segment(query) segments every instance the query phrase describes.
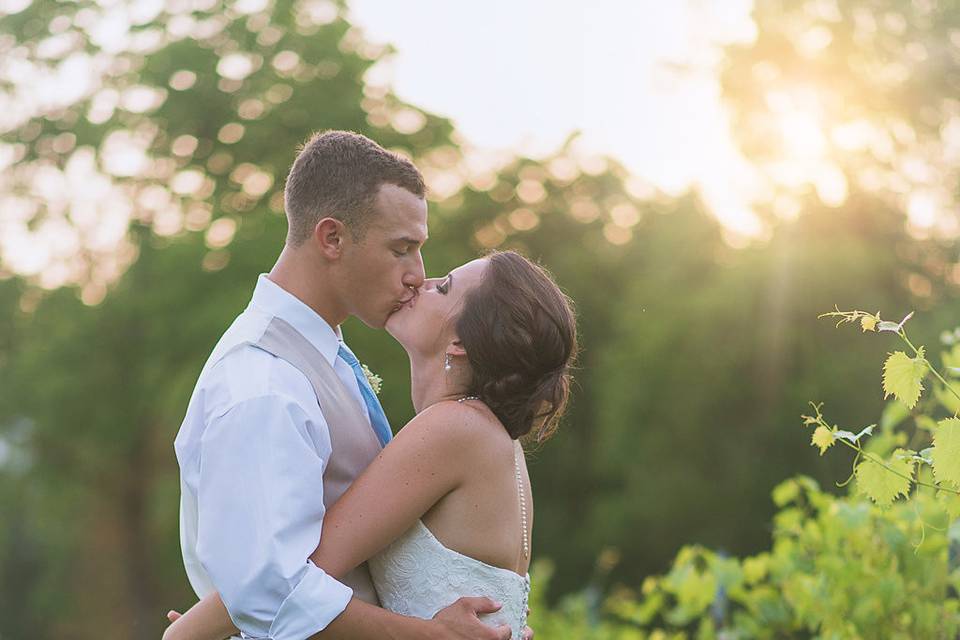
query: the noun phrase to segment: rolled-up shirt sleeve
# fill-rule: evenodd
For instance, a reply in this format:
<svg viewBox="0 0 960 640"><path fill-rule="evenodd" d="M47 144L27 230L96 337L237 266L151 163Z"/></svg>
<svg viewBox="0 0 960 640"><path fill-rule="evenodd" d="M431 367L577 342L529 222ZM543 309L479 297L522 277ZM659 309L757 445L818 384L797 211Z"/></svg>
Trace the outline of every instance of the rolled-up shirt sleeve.
<svg viewBox="0 0 960 640"><path fill-rule="evenodd" d="M282 395L263 395L234 404L224 413L210 421L201 439L198 493L197 557L217 589L234 623L246 637L279 640L302 640L324 629L347 606L353 591L307 560L320 540L323 516L323 473L330 446L325 423L317 426L294 400Z"/></svg>

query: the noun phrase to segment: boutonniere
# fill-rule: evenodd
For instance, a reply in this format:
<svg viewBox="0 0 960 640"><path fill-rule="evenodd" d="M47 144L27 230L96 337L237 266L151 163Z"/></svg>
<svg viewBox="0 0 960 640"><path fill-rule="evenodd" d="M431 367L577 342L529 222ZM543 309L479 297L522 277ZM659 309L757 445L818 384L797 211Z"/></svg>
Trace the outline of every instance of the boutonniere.
<svg viewBox="0 0 960 640"><path fill-rule="evenodd" d="M370 386L375 394L379 395L383 381L381 377L373 373L366 364L360 366Z"/></svg>

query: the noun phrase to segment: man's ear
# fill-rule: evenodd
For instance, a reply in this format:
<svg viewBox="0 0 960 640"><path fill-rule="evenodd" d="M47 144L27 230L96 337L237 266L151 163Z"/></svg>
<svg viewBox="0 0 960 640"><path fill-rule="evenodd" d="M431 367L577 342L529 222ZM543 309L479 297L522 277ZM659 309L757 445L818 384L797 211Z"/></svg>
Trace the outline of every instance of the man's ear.
<svg viewBox="0 0 960 640"><path fill-rule="evenodd" d="M346 228L342 221L329 217L320 220L314 228L313 240L316 246L323 255L329 259L333 260L341 258L346 238Z"/></svg>
<svg viewBox="0 0 960 640"><path fill-rule="evenodd" d="M446 350L446 354L455 357L459 357L466 356L466 352L461 341L459 339L455 339L451 341Z"/></svg>

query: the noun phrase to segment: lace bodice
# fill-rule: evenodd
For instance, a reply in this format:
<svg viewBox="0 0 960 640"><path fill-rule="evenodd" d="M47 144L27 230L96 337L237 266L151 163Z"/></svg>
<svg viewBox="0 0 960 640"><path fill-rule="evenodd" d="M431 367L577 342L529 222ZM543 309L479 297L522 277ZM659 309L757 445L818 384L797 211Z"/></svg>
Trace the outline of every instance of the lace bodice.
<svg viewBox="0 0 960 640"><path fill-rule="evenodd" d="M482 621L491 626L507 624L512 628L513 638L521 638L526 622L527 603L530 587L529 575L523 576L506 569L493 566L445 547L419 519L414 526L380 553L369 560L369 568L382 605L389 610L405 615L428 619L463 596L485 596L498 601L503 605L499 611L481 616Z"/></svg>

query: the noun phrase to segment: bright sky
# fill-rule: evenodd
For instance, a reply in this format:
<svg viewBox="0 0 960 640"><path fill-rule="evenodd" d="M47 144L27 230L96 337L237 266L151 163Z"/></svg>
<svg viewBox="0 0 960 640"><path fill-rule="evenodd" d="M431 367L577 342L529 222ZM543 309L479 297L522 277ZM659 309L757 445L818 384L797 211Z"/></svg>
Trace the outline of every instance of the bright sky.
<svg viewBox="0 0 960 640"><path fill-rule="evenodd" d="M577 130L576 155L613 155L635 174L634 184L650 184L673 196L695 187L725 226L731 243L762 234L748 203L756 192L755 174L732 143L717 75L724 45L753 40L752 0L592 0L486 0L482 2L351 0L350 17L373 42L392 44L398 52L371 69L368 82L391 85L404 101L453 119L473 158L521 153L536 157L551 154ZM18 151L0 146L0 270L38 276L45 288L85 281L83 299L95 304L135 255L124 234L134 204L115 177L133 176L145 166L150 138L123 130L111 133L101 145L102 172L91 149L76 150L63 170L42 163L18 169ZM94 92L89 118L100 123L110 118L118 105L129 112L146 112L164 98L161 89L140 86L98 89L98 80L117 50L151 50L160 32L130 32L130 25L148 22L163 10L166 0L103 0L102 11L88 11L76 21L102 50L94 56L77 48L69 17L57 15L50 24L56 34L43 42L36 55L58 58L71 51L54 69L40 73L23 52L0 59L0 77L15 83L16 91L0 93L0 130L16 129L37 110L53 110ZM187 170L171 181L172 192L158 185L137 193L137 207L152 211L156 230L173 234L187 218L173 195L194 193L203 187L203 177ZM226 219L211 226L206 235L211 247L225 245L233 234ZM338 9L330 0L306 0L323 20L335 19ZM75 138L68 130L51 142L53 152L65 154L74 150ZM238 0L234 8L248 13L264 9L268 0ZM0 0L0 13L22 11L31 0ZM47 214L39 226L29 224L41 202ZM226 56L217 72L226 77L234 72ZM198 219L199 229L209 222L209 206ZM12 184L28 183L30 194L22 195ZM250 186L262 193L269 183ZM822 165L817 155L811 166Z"/></svg>
<svg viewBox="0 0 960 640"><path fill-rule="evenodd" d="M424 0L400 3L387 0L352 0L350 16L372 41L393 44L398 54L371 72L378 81L388 81L403 100L452 119L466 139L481 150L513 149L538 157L556 149L574 130L582 131L585 150L611 155L625 164L632 172L674 195L692 186L698 188L720 219L733 231L752 236L759 229L747 203L750 190L750 172L732 144L717 77L722 44L753 40L752 0L701 1L543 0L487 0L477 3Z"/></svg>

